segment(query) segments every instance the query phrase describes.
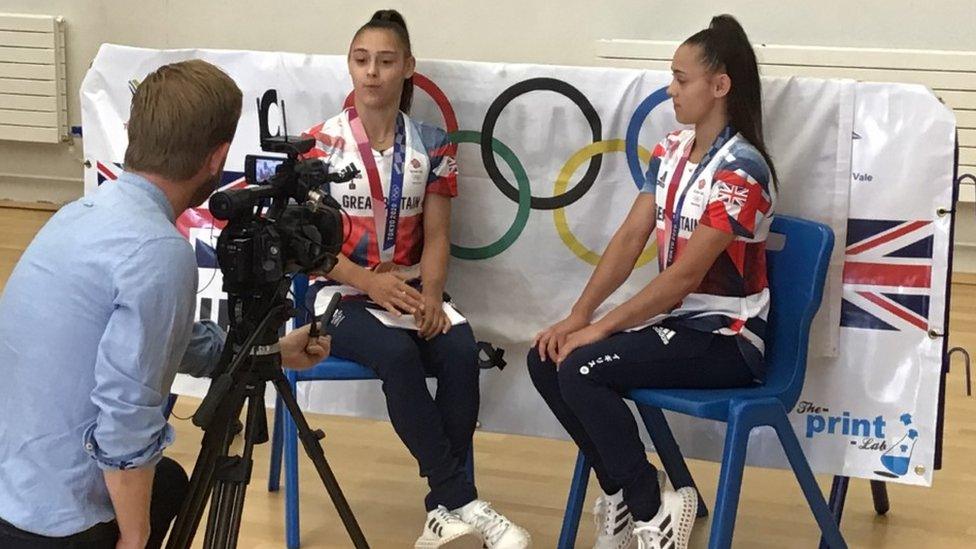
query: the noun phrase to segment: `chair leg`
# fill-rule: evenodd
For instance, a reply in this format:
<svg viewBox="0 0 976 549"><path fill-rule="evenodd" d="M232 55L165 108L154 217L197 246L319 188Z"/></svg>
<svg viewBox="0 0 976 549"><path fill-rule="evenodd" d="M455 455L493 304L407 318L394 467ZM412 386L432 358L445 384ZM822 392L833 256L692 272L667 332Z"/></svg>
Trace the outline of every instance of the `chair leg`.
<svg viewBox="0 0 976 549"><path fill-rule="evenodd" d="M300 545L299 496L298 448L297 427L290 414L283 413L283 420L284 462L286 486L285 516L286 526L286 542L288 549L298 549ZM293 392L297 395L297 384L294 372L288 372L287 375Z"/></svg>
<svg viewBox="0 0 976 549"><path fill-rule="evenodd" d="M836 476L833 478L831 491L828 500L828 506L833 514L838 525L841 523L848 489L850 481L850 477L840 476ZM829 549L829 545L825 539L821 537L819 549Z"/></svg>
<svg viewBox="0 0 976 549"><path fill-rule="evenodd" d="M646 428L652 440L658 455L674 489L689 486L695 488L699 499L697 517L702 518L708 516L708 509L701 494L691 475L683 456L664 415L660 408L639 404L637 407Z"/></svg>
<svg viewBox="0 0 976 549"><path fill-rule="evenodd" d="M884 515L890 510L890 504L886 484L882 481L871 480L870 483L875 510L878 515Z"/></svg>
<svg viewBox="0 0 976 549"><path fill-rule="evenodd" d="M590 473L590 467L583 454L579 452L577 458L560 535L557 547L559 549L573 549L575 545Z"/></svg>
<svg viewBox="0 0 976 549"><path fill-rule="evenodd" d="M282 460L283 432L283 425L284 419L283 415L287 413L283 408L282 398L278 396L275 403L271 444L271 450L268 485L268 492L275 492L279 490L280 482Z"/></svg>
<svg viewBox="0 0 976 549"><path fill-rule="evenodd" d="M835 518L831 513L793 430L784 409L773 420L775 429L797 479L820 528L823 537L832 549L846 549L847 547Z"/></svg>
<svg viewBox="0 0 976 549"><path fill-rule="evenodd" d="M723 454L722 464L713 514L708 549L726 549L731 547L736 518L749 434L753 426L744 418L730 418L727 428Z"/></svg>
<svg viewBox="0 0 976 549"><path fill-rule="evenodd" d="M836 476L833 478L831 491L828 500L828 505L838 524L841 522L845 506L848 489L850 482L850 478L843 476Z"/></svg>

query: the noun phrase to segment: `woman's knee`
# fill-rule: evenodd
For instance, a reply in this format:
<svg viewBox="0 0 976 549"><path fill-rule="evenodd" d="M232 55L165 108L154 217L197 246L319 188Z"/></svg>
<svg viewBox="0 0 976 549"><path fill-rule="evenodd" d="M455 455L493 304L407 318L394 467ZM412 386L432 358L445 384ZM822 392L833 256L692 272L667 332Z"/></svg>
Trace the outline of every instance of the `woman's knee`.
<svg viewBox="0 0 976 549"><path fill-rule="evenodd" d="M557 371L557 377L560 390L565 400L569 403L575 401L586 402L592 390L602 385L597 378L595 370L583 354L578 351L569 355L560 365Z"/></svg>
<svg viewBox="0 0 976 549"><path fill-rule="evenodd" d="M472 366L477 369L479 349L469 325L465 324L454 327L445 334L438 335L433 342L437 353L443 358L455 363L461 363Z"/></svg>
<svg viewBox="0 0 976 549"><path fill-rule="evenodd" d="M528 372L533 383L538 390L556 383L557 372L555 363L550 360L544 360L540 357L538 349L535 346L529 349L526 360Z"/></svg>

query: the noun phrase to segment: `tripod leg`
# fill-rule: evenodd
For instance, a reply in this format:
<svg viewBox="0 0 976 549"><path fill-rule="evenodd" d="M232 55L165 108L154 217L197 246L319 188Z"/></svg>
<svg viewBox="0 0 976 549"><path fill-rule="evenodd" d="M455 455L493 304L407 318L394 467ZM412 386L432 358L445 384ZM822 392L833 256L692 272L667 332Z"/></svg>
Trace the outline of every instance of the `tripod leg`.
<svg viewBox="0 0 976 549"><path fill-rule="evenodd" d="M312 431L298 405L287 379L282 371L278 370L273 377L272 381L285 406L295 423L298 435L308 456L312 460L319 475L356 549L365 549L369 547L354 515L342 492L337 480L327 461L318 436Z"/></svg>
<svg viewBox="0 0 976 549"><path fill-rule="evenodd" d="M238 422L236 416L230 420L224 441L212 475L212 482L213 486L207 523L204 538L204 548L220 547L224 545L231 531L227 523L226 517L232 512L237 487L234 481L234 469L239 466L241 459L235 456L230 457L230 448L237 430L236 426Z"/></svg>
<svg viewBox="0 0 976 549"><path fill-rule="evenodd" d="M232 549L236 547L238 539L247 487L253 466L253 446L267 441L267 429L264 403L265 381L254 381L253 385L249 385L247 397L248 406L244 432L244 446L240 456L223 457L215 474L214 492L204 545L205 549Z"/></svg>
<svg viewBox="0 0 976 549"><path fill-rule="evenodd" d="M210 509L204 537L204 545L205 549L210 549L214 546L215 540L225 539L224 526L220 521L220 517L226 514L225 509L227 499L227 486L218 481L214 481L214 485L210 502ZM215 472L215 476L219 475L219 472Z"/></svg>
<svg viewBox="0 0 976 549"><path fill-rule="evenodd" d="M236 547L247 483L250 479L253 445L267 441L267 423L263 405L264 384L271 380L296 424L300 438L332 500L356 549L368 549L368 544L326 460L317 435L311 432L280 365L278 326L291 314L291 305L286 296L289 282L285 279L275 286L268 284L248 290L247 299L229 290L229 308L235 312L224 349L215 371L218 375L213 381L207 395L194 415L194 423L205 430L202 448L191 478L189 494L178 515L166 549L186 549L190 546L207 502L216 487L207 529L206 548ZM243 455L230 457L228 450L232 439L231 426L236 423L245 400L249 400ZM240 337L238 329L242 324L247 328L254 327L246 337Z"/></svg>
<svg viewBox="0 0 976 549"><path fill-rule="evenodd" d="M231 423L238 415L243 405L245 397L245 390L241 388L229 394L205 432L201 446L201 450L193 469L187 495L177 516L166 545L167 549L185 549L190 547L207 503L213 489L214 478L219 461L226 451Z"/></svg>

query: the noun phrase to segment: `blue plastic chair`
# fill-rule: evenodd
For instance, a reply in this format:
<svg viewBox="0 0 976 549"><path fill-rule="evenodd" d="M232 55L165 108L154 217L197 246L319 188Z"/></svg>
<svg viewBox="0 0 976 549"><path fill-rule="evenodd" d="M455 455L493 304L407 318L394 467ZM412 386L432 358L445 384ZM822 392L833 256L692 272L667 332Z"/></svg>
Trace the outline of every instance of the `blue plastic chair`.
<svg viewBox="0 0 976 549"><path fill-rule="evenodd" d="M276 402L274 415L268 490L272 492L279 490L282 462L282 454L284 454L286 543L289 549L299 549L300 543L298 456L298 446L297 427L278 396ZM310 369L301 371L285 370L293 393L297 395L297 383L307 381L335 381L378 380L375 372L367 367L351 361L335 357L329 357ZM305 302L308 286L306 280L297 277L293 289L296 304ZM468 453L466 467L470 480L474 481L473 448ZM295 328L308 322L307 316L299 315L294 322Z"/></svg>
<svg viewBox="0 0 976 549"><path fill-rule="evenodd" d="M819 488L787 416L799 397L805 376L810 325L819 307L834 239L832 231L826 225L784 216L776 216L770 232L785 236L784 248L775 251L777 236L771 234L767 252L768 277L772 299L766 338L767 381L764 385L752 388L720 390L641 389L630 391L627 397L635 402L660 458L674 486L695 486L683 457L661 409L728 423L709 544L710 549L731 547L749 434L757 426L770 426L774 428L825 540L835 549L846 549L846 544ZM590 468L581 452L577 460L558 548L570 549L575 543ZM701 504L699 516L708 514Z"/></svg>

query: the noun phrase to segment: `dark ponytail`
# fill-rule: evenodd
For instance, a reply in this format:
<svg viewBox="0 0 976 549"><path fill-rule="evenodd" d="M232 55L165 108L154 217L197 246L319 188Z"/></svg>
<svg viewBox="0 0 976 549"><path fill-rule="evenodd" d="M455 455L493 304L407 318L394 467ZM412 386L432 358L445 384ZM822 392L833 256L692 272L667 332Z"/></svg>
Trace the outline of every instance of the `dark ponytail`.
<svg viewBox="0 0 976 549"><path fill-rule="evenodd" d="M731 80L731 88L727 98L727 110L731 125L737 131L759 151L768 165L774 186L777 179L775 169L771 158L767 151L763 137L761 86L756 55L744 30L737 20L730 15L725 14L713 17L708 28L692 35L684 44L701 46L702 54L702 61L710 71L724 70Z"/></svg>
<svg viewBox="0 0 976 549"><path fill-rule="evenodd" d="M405 20L398 11L390 9L376 11L369 21L358 30L355 36L368 29L380 29L392 31L397 36L405 50L405 56L412 56L410 39ZM409 113L412 101L414 84L412 76L404 81L400 102L399 110L405 113Z"/></svg>

